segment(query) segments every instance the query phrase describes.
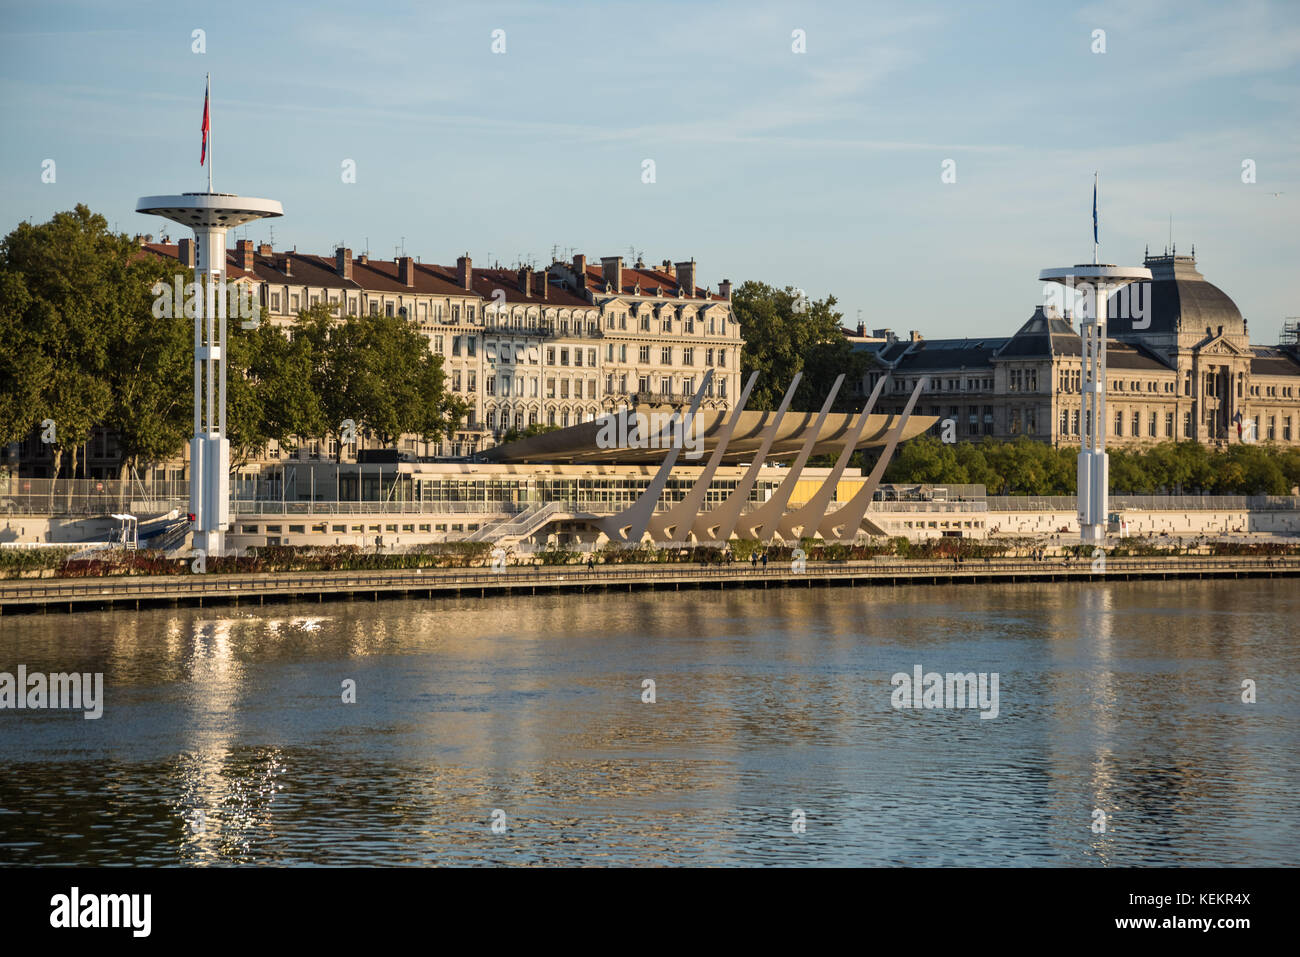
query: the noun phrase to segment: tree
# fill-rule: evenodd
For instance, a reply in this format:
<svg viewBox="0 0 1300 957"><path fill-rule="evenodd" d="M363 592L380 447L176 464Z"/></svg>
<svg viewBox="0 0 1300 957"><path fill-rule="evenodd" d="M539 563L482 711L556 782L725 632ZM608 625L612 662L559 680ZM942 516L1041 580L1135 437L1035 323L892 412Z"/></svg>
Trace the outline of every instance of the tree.
<svg viewBox="0 0 1300 957"><path fill-rule="evenodd" d="M521 430L512 427L504 433L501 444L517 441L537 435L557 431L558 427L550 425L538 424L533 424Z"/></svg>
<svg viewBox="0 0 1300 957"><path fill-rule="evenodd" d="M351 421L356 431L368 430L389 446L404 434L415 434L427 441L436 441L456 428L468 412L467 404L446 391L441 357L431 354L428 340L411 328L404 319L380 315L348 316L339 321L326 303L301 312L294 330L310 342L312 367L311 383L324 417L324 433L338 438L338 459L342 455L344 421Z"/></svg>
<svg viewBox="0 0 1300 957"><path fill-rule="evenodd" d="M274 441L284 448L292 449L294 436L319 435L325 432L326 422L320 397L312 386L314 359L312 340L305 336L289 337L271 322L264 309L260 324L254 330L245 330L237 325L228 331L227 433L231 444L231 468L237 469Z"/></svg>
<svg viewBox="0 0 1300 957"><path fill-rule="evenodd" d="M832 407L835 411L856 411L862 400L854 391L871 362L867 353L854 350L841 331L842 314L833 309L837 301L833 295L819 301L810 301L802 292L791 287L780 289L753 280L741 284L732 295L732 309L746 341L741 356L742 379L757 370L760 374L749 399L749 407L756 409L775 409L796 373L804 374L790 407L797 411L819 411L837 375L845 373L845 381Z"/></svg>
<svg viewBox="0 0 1300 957"><path fill-rule="evenodd" d="M56 479L61 471L65 451L71 452L73 476L77 468L77 452L108 411L112 394L102 374L107 355L108 324L104 319L122 310L127 292L119 281L119 273L128 256L129 240L108 233L106 220L80 204L73 211L57 213L48 223L34 225L24 221L0 243L0 273L9 274L4 290L20 296L21 306L6 305L9 324L18 321L26 331L16 349L32 355L8 360L4 405L14 417L0 425L2 432L23 434L46 419L53 421L51 448ZM29 377L34 370L42 377L36 389Z"/></svg>

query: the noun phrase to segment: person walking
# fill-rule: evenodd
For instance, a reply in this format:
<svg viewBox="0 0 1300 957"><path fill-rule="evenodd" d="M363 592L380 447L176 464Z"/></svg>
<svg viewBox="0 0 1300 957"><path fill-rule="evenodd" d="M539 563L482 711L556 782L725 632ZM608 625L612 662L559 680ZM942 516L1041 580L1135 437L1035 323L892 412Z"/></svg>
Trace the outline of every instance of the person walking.
<svg viewBox="0 0 1300 957"><path fill-rule="evenodd" d="M751 565L752 569L756 570L758 557L757 552L751 552Z"/></svg>
<svg viewBox="0 0 1300 957"><path fill-rule="evenodd" d="M768 556L765 550L763 554L761 559L764 570L765 570L768 564Z"/></svg>

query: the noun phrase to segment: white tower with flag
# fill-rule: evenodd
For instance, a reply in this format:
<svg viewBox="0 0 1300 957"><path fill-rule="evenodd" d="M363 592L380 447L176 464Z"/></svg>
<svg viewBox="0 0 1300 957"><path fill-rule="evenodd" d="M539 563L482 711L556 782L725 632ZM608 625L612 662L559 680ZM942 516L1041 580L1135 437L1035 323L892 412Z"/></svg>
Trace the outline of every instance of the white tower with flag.
<svg viewBox="0 0 1300 957"><path fill-rule="evenodd" d="M167 218L194 229L196 257L195 278L204 292L196 298L194 329L194 433L190 446L190 511L194 516L193 547L210 556L224 553L224 536L230 521L229 444L226 434L226 372L225 351L227 314L226 265L226 230L262 218L282 216L283 210L279 201L213 192L212 185L210 74L206 85L202 124L201 166L207 166L208 191L141 197L136 212Z"/></svg>
<svg viewBox="0 0 1300 957"><path fill-rule="evenodd" d="M1105 450L1107 369L1105 324L1110 308L1110 295L1132 282L1152 279L1151 271L1144 267L1124 267L1099 263L1099 227L1097 203L1097 179L1095 173L1093 203L1094 263L1041 270L1039 280L1063 284L1069 292L1077 291L1080 295L1079 309L1082 358L1083 430L1077 472L1077 507L1082 543L1100 544L1105 541L1108 516L1108 457Z"/></svg>

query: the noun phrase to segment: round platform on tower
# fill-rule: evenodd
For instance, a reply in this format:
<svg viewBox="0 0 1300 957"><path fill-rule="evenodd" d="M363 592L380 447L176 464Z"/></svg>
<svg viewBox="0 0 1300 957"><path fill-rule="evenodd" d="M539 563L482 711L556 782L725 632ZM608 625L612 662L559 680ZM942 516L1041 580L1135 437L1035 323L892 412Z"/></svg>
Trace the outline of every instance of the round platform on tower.
<svg viewBox="0 0 1300 957"><path fill-rule="evenodd" d="M196 228L225 228L234 227L263 218L283 216L282 204L278 201L223 193L195 192L176 195L145 196L138 200L136 211L143 214L160 216Z"/></svg>

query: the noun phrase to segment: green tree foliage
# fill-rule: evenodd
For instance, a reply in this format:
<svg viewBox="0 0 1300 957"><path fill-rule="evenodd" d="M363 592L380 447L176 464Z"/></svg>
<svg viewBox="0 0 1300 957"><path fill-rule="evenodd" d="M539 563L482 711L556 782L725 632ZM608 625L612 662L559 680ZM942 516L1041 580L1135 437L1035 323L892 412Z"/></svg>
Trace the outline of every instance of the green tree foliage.
<svg viewBox="0 0 1300 957"><path fill-rule="evenodd" d="M172 319L154 315L155 284L173 288L178 273L183 286L193 280L192 271L144 252L125 235L109 233L105 218L80 205L39 225L22 223L0 243L0 442L22 439L45 419L55 420L55 477L59 476L65 450L71 450L74 474L77 452L96 425L113 429L123 456L123 472L180 455L193 428L193 319L173 302ZM445 392L441 358L431 354L428 342L403 319L378 316L335 318L327 304L302 312L288 337L263 314L259 327L250 330L233 320L227 326L227 426L235 466L273 439L288 446L296 435L337 434L345 417L391 444L404 433L437 442L469 412L463 401Z"/></svg>
<svg viewBox="0 0 1300 957"><path fill-rule="evenodd" d="M295 437L325 434L325 421L321 400L312 386L313 354L311 339L302 336L291 338L273 324L263 309L259 326L249 331L237 325L229 330L227 344L230 366L243 374L228 375L227 429L230 442L232 468L247 462L273 440L286 449L293 449Z"/></svg>
<svg viewBox="0 0 1300 957"><path fill-rule="evenodd" d="M760 372L747 406L752 409L776 409L796 372L804 375L790 407L797 411L818 411L840 372L846 376L832 408L836 411L856 411L863 400L854 393L871 361L867 354L853 349L841 331L842 314L834 309L837 301L833 295L813 302L792 287L781 289L751 279L733 291L732 308L745 342L741 357L742 380L754 371Z"/></svg>
<svg viewBox="0 0 1300 957"><path fill-rule="evenodd" d="M1143 448L1109 450L1111 494L1152 494L1285 495L1300 484L1300 449L1254 444L1237 444L1220 451L1194 442L1167 442ZM900 445L883 478L888 483L983 484L991 495L1076 495L1077 448L1057 448L1022 437L1009 443L986 438L977 443L944 444L931 435L922 435Z"/></svg>
<svg viewBox="0 0 1300 957"><path fill-rule="evenodd" d="M539 424L535 424L529 426L522 430L511 428L505 432L502 440L502 444L516 441L537 435L557 431L558 427L549 425Z"/></svg>
<svg viewBox="0 0 1300 957"><path fill-rule="evenodd" d="M427 441L437 441L456 428L469 412L464 401L446 391L441 357L432 354L427 340L412 328L405 319L380 315L351 316L336 320L327 303L302 311L294 327L295 338L302 337L310 344L312 367L310 381L324 417L324 433L338 438L341 456L343 423L351 419L358 434L368 431L390 445L402 434L414 434Z"/></svg>
<svg viewBox="0 0 1300 957"><path fill-rule="evenodd" d="M77 449L87 441L94 426L102 424L117 428L127 459L159 457L173 450L177 417L161 394L175 384L177 367L168 352L178 339L171 329L153 324L151 286L170 272L163 262L141 255L127 236L109 233L105 219L79 204L73 211L57 213L47 224L22 223L0 243L0 273L10 274L5 290L22 293L20 351L32 354L25 367L38 370L42 379L34 397L23 376L10 372L0 379L0 406L9 410L0 432L21 435L45 419L54 419L56 440L53 444L56 477L62 468L64 450L72 451L72 470L75 474ZM13 322L13 305L5 305L6 322Z"/></svg>

